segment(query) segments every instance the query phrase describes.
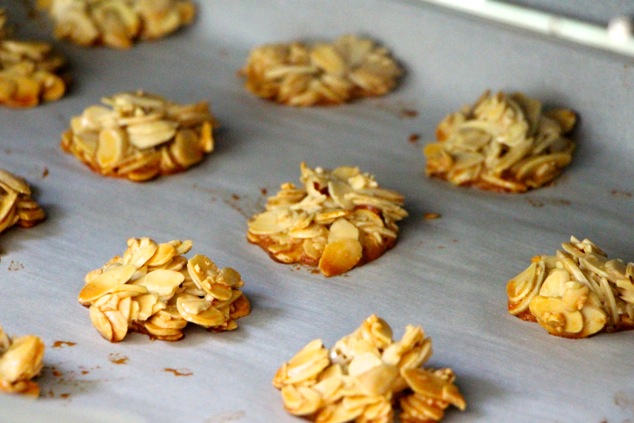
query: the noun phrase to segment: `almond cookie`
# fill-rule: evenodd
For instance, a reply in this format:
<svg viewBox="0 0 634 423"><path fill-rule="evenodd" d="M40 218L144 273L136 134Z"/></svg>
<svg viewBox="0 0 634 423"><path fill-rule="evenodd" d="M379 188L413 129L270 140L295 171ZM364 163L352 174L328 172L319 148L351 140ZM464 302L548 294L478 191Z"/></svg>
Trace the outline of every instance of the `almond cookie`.
<svg viewBox="0 0 634 423"><path fill-rule="evenodd" d="M634 328L634 263L625 263L618 259L608 259L608 255L588 239L581 241L572 236L570 242L562 244L562 250L558 250L555 256L542 256L534 257L530 266L507 283L508 309L510 313L524 320L537 322L552 335L570 338L584 338L603 331L610 332Z"/></svg>
<svg viewBox="0 0 634 423"><path fill-rule="evenodd" d="M273 385L280 390L284 406L289 413L318 422L392 422L397 401L401 410L399 421L409 423L424 423L442 420L446 407L453 405L461 410L466 409L466 402L454 382L455 376L452 370L448 368L434 370L422 367L432 354L431 339L426 336L422 328L408 325L402 338L398 341L392 340L392 328L383 320L372 314L355 332L337 341L332 348L327 349L320 338L312 341L279 368L273 380Z"/></svg>
<svg viewBox="0 0 634 423"><path fill-rule="evenodd" d="M575 145L566 135L575 127L576 114L568 109L559 109L543 112L541 103L520 93L508 95L502 92L492 96L487 90L477 102L445 117L436 128L437 142L424 146L424 154L427 160L426 175L443 179L460 186L474 186L485 190L517 193L540 187L554 180L571 161Z"/></svg>
<svg viewBox="0 0 634 423"><path fill-rule="evenodd" d="M54 33L57 38L65 39L82 46L103 45L118 48L129 48L139 40L150 40L162 38L174 32L181 27L189 24L194 20L196 10L192 0L38 0L38 7L47 10L54 23Z"/></svg>
<svg viewBox="0 0 634 423"><path fill-rule="evenodd" d="M18 393L36 397L39 396L40 390L39 385L32 379L38 376L43 366L43 359L45 348L43 341L39 337L32 335L28 335L12 338L8 336L0 325L0 393Z"/></svg>
<svg viewBox="0 0 634 423"><path fill-rule="evenodd" d="M45 42L31 41L20 41L6 38L4 27L7 19L4 10L0 10L0 104L10 107L21 108L34 107L43 102L48 102L58 100L65 94L67 86L65 79L59 73L65 63L64 57L53 52L51 44Z"/></svg>
<svg viewBox="0 0 634 423"><path fill-rule="evenodd" d="M256 96L292 106L334 105L350 101L360 97L380 96L389 92L395 87L402 72L398 65L385 48L378 46L371 40L350 35L345 35L330 43L318 43L310 46L300 43L263 45L252 50L245 65L240 72L246 79L245 87Z"/></svg>
<svg viewBox="0 0 634 423"><path fill-rule="evenodd" d="M70 129L63 134L61 144L62 149L72 154L96 172L106 176L126 178L135 181L145 181L163 174L170 174L183 171L201 161L205 155L213 151L214 143L212 130L216 122L206 101L192 104L179 104L168 101L161 97L138 91L130 93L121 93L101 100L107 107L96 105L88 107L82 114L71 119Z"/></svg>
<svg viewBox="0 0 634 423"><path fill-rule="evenodd" d="M4 170L0 169L0 233L15 225L26 228L33 226L45 219L45 211L31 197L31 188L25 180Z"/></svg>
<svg viewBox="0 0 634 423"><path fill-rule="evenodd" d="M144 333L155 339L175 341L184 337L183 330L189 322L216 332L237 329L236 319L250 314L250 303L240 289L244 283L239 273L231 267L220 268L206 256L198 254L189 259L184 256L192 247L192 242L176 240L160 244L148 238L130 238L127 243L128 247L122 256L115 256L102 267L86 274L84 286L78 296L78 302L89 308L90 320L103 338L111 342L121 342L130 330Z"/></svg>
<svg viewBox="0 0 634 423"><path fill-rule="evenodd" d="M278 193L268 199L265 212L255 215L248 223L247 239L265 250L274 259L283 263L301 263L317 267L326 276L339 275L355 267L376 259L395 245L399 230L396 223L407 216L407 212L402 208L403 198L399 193L379 187L373 176L362 172L356 167L343 166L330 171L320 168L311 169L304 162L300 166L302 187L297 187L292 183L283 183Z"/></svg>

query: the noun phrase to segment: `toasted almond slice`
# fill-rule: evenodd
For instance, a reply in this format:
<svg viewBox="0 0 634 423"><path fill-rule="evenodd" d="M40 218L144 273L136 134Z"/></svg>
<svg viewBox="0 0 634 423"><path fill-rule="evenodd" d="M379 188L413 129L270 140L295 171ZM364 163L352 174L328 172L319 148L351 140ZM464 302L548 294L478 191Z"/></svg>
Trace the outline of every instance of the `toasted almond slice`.
<svg viewBox="0 0 634 423"><path fill-rule="evenodd" d="M111 324L106 315L97 307L93 305L94 306L90 306L89 311L90 319L93 325L101 335L105 339L111 342L114 338L114 332Z"/></svg>
<svg viewBox="0 0 634 423"><path fill-rule="evenodd" d="M185 254L191 250L193 244L191 240L179 241L181 240L172 240L174 241L169 241L168 243L174 246L176 250L177 254L181 255Z"/></svg>
<svg viewBox="0 0 634 423"><path fill-rule="evenodd" d="M231 319L237 319L245 316L249 314L251 310L251 305L247 297L239 291L235 291L231 294L233 295L237 293L241 294L235 299L236 300L231 301L230 314Z"/></svg>
<svg viewBox="0 0 634 423"><path fill-rule="evenodd" d="M256 235L268 235L283 231L291 227L293 222L290 217L291 215L288 210L277 209L275 210L266 211L255 216L248 224L250 232Z"/></svg>
<svg viewBox="0 0 634 423"><path fill-rule="evenodd" d="M177 304L180 304L180 309L186 314L199 314L204 311L211 307L211 302L206 300L207 299L189 295L182 295L183 298L179 303L177 299Z"/></svg>
<svg viewBox="0 0 634 423"><path fill-rule="evenodd" d="M163 266L169 262L175 257L177 253L177 249L172 244L168 243L163 243L158 245L155 252L152 256L144 265L151 266L156 266L154 267Z"/></svg>
<svg viewBox="0 0 634 423"><path fill-rule="evenodd" d="M146 293L148 294L138 295L134 300L139 304L138 320L142 321L146 320L153 315L155 311L154 307L159 303L159 298L158 294L154 293Z"/></svg>
<svg viewBox="0 0 634 423"><path fill-rule="evenodd" d="M177 122L162 120L152 122L142 123L132 126L127 127L130 142L136 147L140 149L145 149L157 146L170 140L175 136L178 125Z"/></svg>
<svg viewBox="0 0 634 423"><path fill-rule="evenodd" d="M106 294L115 292L120 286L128 282L137 269L135 266L129 264L113 265L106 271L98 275L90 282L86 284L80 292L78 298L79 302L83 305L87 305Z"/></svg>
<svg viewBox="0 0 634 423"><path fill-rule="evenodd" d="M466 409L466 402L455 385L427 370L414 368L412 369L407 369L401 372L409 386L414 392L435 400L439 400L449 402L461 410Z"/></svg>
<svg viewBox="0 0 634 423"><path fill-rule="evenodd" d="M335 48L331 45L325 44L318 44L310 51L310 58L316 66L322 69L329 74L340 75L344 73L347 69L346 64Z"/></svg>
<svg viewBox="0 0 634 423"><path fill-rule="evenodd" d="M239 272L234 269L229 267L226 267L221 269L216 280L217 282L233 288L238 288L242 287L244 283L241 276Z"/></svg>
<svg viewBox="0 0 634 423"><path fill-rule="evenodd" d="M0 75L0 103L8 103L14 96L18 89L17 82L10 77L5 75Z"/></svg>
<svg viewBox="0 0 634 423"><path fill-rule="evenodd" d="M163 309L157 311L151 318L148 322L158 326L162 328L169 329L181 329L185 328L188 323L185 319L182 318L177 309L175 305L170 305Z"/></svg>
<svg viewBox="0 0 634 423"><path fill-rule="evenodd" d="M33 378L39 373L42 367L42 360L44 353L44 345L39 337L32 335L25 335L12 340L11 344L6 351L0 354L0 383L4 381L12 383Z"/></svg>
<svg viewBox="0 0 634 423"><path fill-rule="evenodd" d="M320 393L312 388L292 385L287 385L281 389L281 393L285 408L293 415L302 416L306 416L314 413L319 409L322 404Z"/></svg>
<svg viewBox="0 0 634 423"><path fill-rule="evenodd" d="M125 131L119 128L104 128L99 133L99 142L96 154L96 160L100 167L105 168L111 168L119 164L125 153L128 146L127 135Z"/></svg>
<svg viewBox="0 0 634 423"><path fill-rule="evenodd" d="M338 241L344 239L348 239L359 240L359 231L356 226L351 223L347 220L343 218L338 218L330 227L328 238L328 243Z"/></svg>
<svg viewBox="0 0 634 423"><path fill-rule="evenodd" d="M165 328L158 325L149 321L143 322L143 326L149 335L154 338L169 341L175 341L181 339L183 336L181 329L175 328Z"/></svg>
<svg viewBox="0 0 634 423"><path fill-rule="evenodd" d="M312 341L305 346L287 363L284 383L289 384L293 384L314 378L331 363L328 357L328 350L323 347L323 343L319 338Z"/></svg>
<svg viewBox="0 0 634 423"><path fill-rule="evenodd" d="M335 202L341 207L345 209L351 209L355 206L350 199L346 198L346 194L355 191L347 184L336 180L332 180L328 182L328 189L329 193Z"/></svg>
<svg viewBox="0 0 634 423"><path fill-rule="evenodd" d="M200 147L200 142L198 134L193 129L181 129L176 132L174 141L169 148L171 153L176 161L183 167L189 167L201 161L203 157L203 151Z"/></svg>
<svg viewBox="0 0 634 423"><path fill-rule="evenodd" d="M186 320L192 323L208 328L223 325L226 321L225 317L222 312L213 306L211 306L205 310L197 314L193 314L186 312L184 304L188 301L188 296L184 295L177 298L176 306L181 316Z"/></svg>
<svg viewBox="0 0 634 423"><path fill-rule="evenodd" d="M209 278L215 278L218 274L220 270L218 268L211 260L203 255L198 254L188 260L187 269L189 274L194 282L199 288L203 288L203 282Z"/></svg>
<svg viewBox="0 0 634 423"><path fill-rule="evenodd" d="M570 279L568 272L562 269L554 269L545 279L539 291L539 295L545 297L561 297L565 289L565 285Z"/></svg>
<svg viewBox="0 0 634 423"><path fill-rule="evenodd" d="M319 270L326 276L333 276L341 274L351 269L358 264L362 256L362 244L357 240L349 238L345 238L326 244L321 258L319 262Z"/></svg>
<svg viewBox="0 0 634 423"><path fill-rule="evenodd" d="M9 190L12 190L20 194L31 195L31 190L27 182L22 178L16 176L4 170L0 169L0 184Z"/></svg>
<svg viewBox="0 0 634 423"><path fill-rule="evenodd" d="M9 216L12 212L15 213L16 208L16 204L18 197L18 193L12 190L5 193L4 195L0 194L0 222L4 222Z"/></svg>
<svg viewBox="0 0 634 423"><path fill-rule="evenodd" d="M576 311L568 311L560 298L546 297L537 296L530 302L529 307L530 311L536 318L538 322L543 327L549 332L555 335L564 336L573 336L581 331L584 325L582 312Z"/></svg>
<svg viewBox="0 0 634 423"><path fill-rule="evenodd" d="M134 244L134 248L129 248L124 255L123 259L123 263L132 265L138 269L146 265L146 264L154 255L158 249L158 244L148 238L136 239L133 238L127 241L130 247Z"/></svg>
<svg viewBox="0 0 634 423"><path fill-rule="evenodd" d="M150 293L156 293L159 297L160 300L167 300L173 296L179 286L184 281L184 276L179 272L171 270L161 269L157 269L149 272L142 277L130 283L132 285L145 286Z"/></svg>
<svg viewBox="0 0 634 423"><path fill-rule="evenodd" d="M203 283L203 288L207 294L214 298L218 300L223 301L230 299L232 295L232 288L229 286L222 283Z"/></svg>

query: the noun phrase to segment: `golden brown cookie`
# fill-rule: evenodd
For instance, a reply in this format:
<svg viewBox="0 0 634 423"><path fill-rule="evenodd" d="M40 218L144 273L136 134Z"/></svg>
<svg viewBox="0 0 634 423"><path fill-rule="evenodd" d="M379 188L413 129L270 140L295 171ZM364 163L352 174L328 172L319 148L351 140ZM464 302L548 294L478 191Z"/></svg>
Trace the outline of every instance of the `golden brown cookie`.
<svg viewBox="0 0 634 423"><path fill-rule="evenodd" d="M107 107L96 105L88 107L82 114L71 119L70 129L63 134L61 144L62 149L72 154L95 171L105 176L126 178L136 182L145 181L159 176L183 171L200 162L205 155L213 151L214 143L212 131L215 121L207 102L188 104L177 104L155 95L139 91L128 93L120 93L102 100Z"/></svg>
<svg viewBox="0 0 634 423"><path fill-rule="evenodd" d="M32 41L20 41L7 38L4 29L6 18L4 10L0 10L0 104L10 107L21 108L38 106L42 102L48 102L60 99L66 92L67 84L65 80L59 73L65 63L63 57L53 52L51 43Z"/></svg>
<svg viewBox="0 0 634 423"><path fill-rule="evenodd" d="M554 180L571 161L575 145L566 135L573 129L576 121L576 114L569 110L561 109L544 112L541 103L520 93L508 95L502 92L492 96L487 90L477 102L445 117L438 126L436 132L437 142L424 146L424 154L427 160L426 175L443 179L460 186L474 186L485 190L517 193L540 187Z"/></svg>
<svg viewBox="0 0 634 423"><path fill-rule="evenodd" d="M84 46L102 45L118 48L130 48L136 41L159 39L171 34L181 27L190 24L194 19L196 12L195 6L191 0L38 0L38 4L41 9L47 10L54 23L54 33L57 38L69 40L76 44Z"/></svg>
<svg viewBox="0 0 634 423"><path fill-rule="evenodd" d="M15 225L26 228L33 226L45 219L45 211L31 197L32 193L29 185L25 180L4 170L0 169L0 233Z"/></svg>
<svg viewBox="0 0 634 423"><path fill-rule="evenodd" d="M12 338L8 336L0 325L0 393L17 393L36 397L39 396L40 390L38 383L32 380L34 378L38 376L43 366L43 359L45 348L43 341L39 337L32 335L28 335Z"/></svg>
<svg viewBox="0 0 634 423"><path fill-rule="evenodd" d="M262 45L252 50L245 65L240 72L246 79L245 87L256 96L291 106L333 105L351 101L360 97L380 96L389 92L395 87L402 72L398 65L385 48L378 46L371 40L350 35L345 35L330 43L318 43L310 46L300 43Z"/></svg>
<svg viewBox="0 0 634 423"><path fill-rule="evenodd" d="M303 186L297 187L291 183L282 184L279 192L268 199L265 212L255 215L248 223L247 239L265 250L274 259L283 263L301 263L317 267L325 276L334 276L376 259L395 245L399 230L396 223L408 215L402 207L403 198L399 193L379 187L373 176L362 172L356 167L343 166L330 171L320 168L311 169L302 162L300 180Z"/></svg>
<svg viewBox="0 0 634 423"><path fill-rule="evenodd" d="M184 256L192 247L192 241L175 241L159 244L148 238L130 238L127 243L128 247L122 256L115 256L101 268L93 270L86 275L85 284L78 296L78 302L89 308L91 321L103 338L111 342L121 342L130 330L147 334L152 338L175 342L183 337L183 330L189 322L216 332L237 329L236 319L250 314L250 303L240 289L244 283L239 273L230 267L219 268L206 256L198 254L189 259Z"/></svg>
<svg viewBox="0 0 634 423"><path fill-rule="evenodd" d="M448 368L433 370L422 367L432 354L431 339L426 336L422 328L408 325L402 338L398 341L392 340L392 330L386 322L375 315L370 315L355 332L342 338L327 350L320 338L312 341L279 368L273 380L273 385L280 390L284 406L289 413L319 422L392 422L397 400L402 411L399 417L401 422L422 423L442 420L446 407L453 405L461 410L466 409L466 402L454 382L455 378L452 370Z"/></svg>
<svg viewBox="0 0 634 423"><path fill-rule="evenodd" d="M608 259L607 254L589 240L580 241L572 236L571 241L562 245L562 250L558 250L555 256L536 256L530 266L507 283L508 309L510 313L524 320L537 322L552 335L570 338L584 338L603 331L610 332L634 328L634 263L625 263L618 259Z"/></svg>

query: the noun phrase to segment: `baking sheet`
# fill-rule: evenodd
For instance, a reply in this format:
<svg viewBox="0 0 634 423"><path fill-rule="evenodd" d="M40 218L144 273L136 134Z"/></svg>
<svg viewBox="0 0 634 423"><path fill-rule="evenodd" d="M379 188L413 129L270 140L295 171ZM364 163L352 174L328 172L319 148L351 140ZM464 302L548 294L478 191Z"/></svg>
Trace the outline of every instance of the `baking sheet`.
<svg viewBox="0 0 634 423"><path fill-rule="evenodd" d="M15 414L31 418L43 407L51 413L119 410L121 421L258 422L298 422L283 410L279 393L270 383L277 368L313 338L322 338L328 347L374 312L389 322L399 338L406 324L422 325L433 341L434 354L427 365L452 367L469 406L465 412L447 411L446 422L572 422L620 422L634 418L633 333L627 332L574 341L549 336L538 325L522 322L506 313L505 282L526 267L534 254L551 254L572 235L593 240L611 256L634 261L632 229L634 181L632 112L634 79L632 60L516 31L409 1L362 0L328 1L252 0L199 1L200 15L195 25L163 41L141 44L128 51L85 49L58 42L54 43L69 58L75 82L65 99L30 110L0 110L0 167L28 178L49 218L32 229L13 229L0 237L0 322L10 334L37 333L46 342L45 369L40 380L43 395L36 404L0 397L0 421L15 421ZM254 309L235 332L215 334L189 327L183 341L165 344L134 333L119 344L106 343L91 326L87 311L75 301L85 274L125 250L126 238L144 236L158 240L193 239L193 253L206 254L220 265L239 269ZM306 269L278 264L245 240L246 220L283 181L298 181L300 160L311 166L355 165L375 175L381 185L404 193L410 217L402 223L402 232L396 247L378 260L342 276L327 279ZM423 144L432 139L435 125L445 114L473 101L486 89L519 90L543 100L546 105L571 107L581 115L574 160L555 185L522 195L503 195L458 188L424 177ZM107 94L140 88L186 103L208 98L221 124L215 152L191 171L143 184L99 177L59 148L59 136L72 117ZM408 71L398 90L387 96L334 108L293 109L279 106L251 97L235 74L253 46L268 42L326 39L349 32L368 35L389 47ZM50 38L45 18L28 18L20 2L0 1L19 22L18 36ZM441 219L424 221L425 212L440 213ZM422 137L416 144L408 141L413 133Z"/></svg>

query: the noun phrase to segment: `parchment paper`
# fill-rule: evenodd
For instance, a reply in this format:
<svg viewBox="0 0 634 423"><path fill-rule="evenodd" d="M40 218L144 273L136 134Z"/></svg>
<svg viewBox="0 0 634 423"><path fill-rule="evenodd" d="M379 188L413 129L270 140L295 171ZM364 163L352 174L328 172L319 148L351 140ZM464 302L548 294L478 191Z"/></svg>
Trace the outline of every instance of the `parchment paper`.
<svg viewBox="0 0 634 423"><path fill-rule="evenodd" d="M95 409L94 417L116 411L113 421L184 422L299 422L287 413L271 380L278 367L312 339L321 338L328 347L374 312L388 321L399 338L406 324L422 325L433 341L434 354L427 365L452 367L469 406L464 413L449 409L446 422L620 422L634 418L634 333L602 334L582 341L553 338L537 325L520 321L506 312L505 282L528 266L533 255L551 254L572 235L593 240L611 256L632 262L634 193L633 63L628 59L516 31L409 1L203 0L196 24L163 41L140 44L130 50L86 49L55 41L56 48L68 57L74 81L66 98L31 110L0 109L0 167L26 177L49 217L33 229L12 229L0 237L0 322L10 334L37 333L47 345L38 405L0 396L0 421L15 421L15 414L30 420ZM235 332L214 334L188 327L184 341L166 344L134 333L117 345L104 341L90 324L88 311L75 301L86 273L124 251L127 238L145 236L164 242L173 239L193 239L194 251L241 272L254 309ZM327 168L351 164L375 175L381 185L404 193L409 214L396 247L376 261L341 276L328 279L307 269L276 263L245 239L246 221L284 181L298 182L300 162ZM578 147L572 163L554 185L522 195L492 194L425 178L422 150L442 116L476 100L485 89L525 92L551 106L569 107L579 112ZM217 150L191 171L142 184L100 177L60 149L59 140L71 117L108 94L141 88L184 103L208 99L222 127L216 132ZM329 39L347 33L368 35L390 48L408 72L394 94L338 107L302 109L283 107L256 98L246 92L236 74L252 47L263 43ZM17 36L52 39L46 17L28 18L21 1L0 1L18 24ZM440 213L439 220L423 220L425 212Z"/></svg>

